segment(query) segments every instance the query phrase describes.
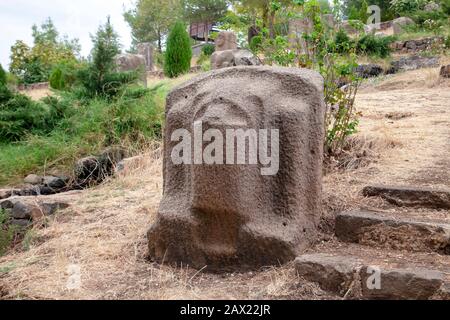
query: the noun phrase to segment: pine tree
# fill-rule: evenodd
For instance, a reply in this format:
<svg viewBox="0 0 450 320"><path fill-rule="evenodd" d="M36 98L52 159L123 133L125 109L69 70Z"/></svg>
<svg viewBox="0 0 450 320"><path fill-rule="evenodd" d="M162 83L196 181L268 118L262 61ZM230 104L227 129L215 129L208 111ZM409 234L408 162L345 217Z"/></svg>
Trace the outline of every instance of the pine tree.
<svg viewBox="0 0 450 320"><path fill-rule="evenodd" d="M174 26L170 33L168 38L166 51L165 56L164 72L167 77L173 78L185 73L187 73L190 69L190 65L192 57L192 50L189 36L182 22L177 22Z"/></svg>

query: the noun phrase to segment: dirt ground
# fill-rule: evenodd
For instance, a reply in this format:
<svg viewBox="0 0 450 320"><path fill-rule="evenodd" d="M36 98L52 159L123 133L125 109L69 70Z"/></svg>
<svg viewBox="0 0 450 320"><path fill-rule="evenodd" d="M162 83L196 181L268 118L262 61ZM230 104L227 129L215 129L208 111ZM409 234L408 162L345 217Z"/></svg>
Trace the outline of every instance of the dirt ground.
<svg viewBox="0 0 450 320"><path fill-rule="evenodd" d="M154 220L162 192L161 159L153 155L139 168L125 176L114 179L99 187L71 195L72 206L51 220L48 228L33 231L27 251L18 250L0 259L0 294L3 298L54 299L315 299L336 298L323 291L317 286L298 277L292 265L264 268L259 271L242 274L210 274L181 266L177 268L151 263L146 258L146 231ZM437 69L427 69L376 79L364 84L357 98L357 106L362 115L359 133L353 140L353 148L343 169L330 171L324 178L324 215L321 226L323 233L321 241L311 251L332 251L335 246L343 247L332 235L334 213L351 208L376 208L388 211L395 210L381 200L364 198L361 194L362 187L372 183L399 185L411 184L435 187L450 187L450 81L439 81ZM393 255L405 260L414 254L407 252L385 252L386 256ZM74 270L80 270L79 287L71 287ZM429 212L446 220L450 218L450 211ZM442 258L442 264L447 264L450 260ZM435 256L429 255L426 259L433 260ZM355 250L350 246L346 250Z"/></svg>

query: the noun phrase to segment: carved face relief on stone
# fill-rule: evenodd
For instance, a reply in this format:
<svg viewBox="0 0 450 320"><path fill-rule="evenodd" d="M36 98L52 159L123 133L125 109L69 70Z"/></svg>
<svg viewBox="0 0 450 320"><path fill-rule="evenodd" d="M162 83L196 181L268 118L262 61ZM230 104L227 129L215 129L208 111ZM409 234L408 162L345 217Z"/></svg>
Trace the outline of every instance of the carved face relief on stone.
<svg viewBox="0 0 450 320"><path fill-rule="evenodd" d="M237 49L237 40L236 35L232 32L224 31L219 33L215 41L215 51L220 51Z"/></svg>
<svg viewBox="0 0 450 320"><path fill-rule="evenodd" d="M316 226L320 214L321 170L324 127L323 80L318 74L310 70L262 67L234 67L214 71L200 76L173 90L167 99L164 160L164 194L158 213L157 220L148 233L150 255L157 260L174 263L181 263L200 268L207 266L213 270L229 267L251 268L282 263L291 260L315 240Z"/></svg>

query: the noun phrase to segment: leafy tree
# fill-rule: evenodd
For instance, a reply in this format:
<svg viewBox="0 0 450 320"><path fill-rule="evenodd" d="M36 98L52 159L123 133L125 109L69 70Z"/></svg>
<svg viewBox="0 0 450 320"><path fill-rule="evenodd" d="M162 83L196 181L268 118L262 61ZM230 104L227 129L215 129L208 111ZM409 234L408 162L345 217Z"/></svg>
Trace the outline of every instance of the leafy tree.
<svg viewBox="0 0 450 320"><path fill-rule="evenodd" d="M182 0L184 15L187 21L200 23L203 22L207 27L211 23L216 22L225 16L227 12L228 8L228 0ZM206 42L208 42L209 34L209 30L206 30Z"/></svg>
<svg viewBox="0 0 450 320"><path fill-rule="evenodd" d="M35 23L32 27L32 35L34 39L34 43L36 44L41 43L50 43L57 44L58 40L59 33L56 28L51 18L49 17L41 24L40 29Z"/></svg>
<svg viewBox="0 0 450 320"><path fill-rule="evenodd" d="M391 7L390 0L370 0L368 4L372 5L376 5L380 7L381 11L381 15L382 21L386 21L391 20L395 17L395 15ZM364 0L343 0L342 3L342 9L344 16L349 17L352 9L353 7L357 10L361 8Z"/></svg>
<svg viewBox="0 0 450 320"><path fill-rule="evenodd" d="M168 38L166 51L165 56L164 73L169 77L173 78L185 73L190 70L190 65L192 57L192 50L188 33L186 32L185 25L181 22L177 22L171 31Z"/></svg>
<svg viewBox="0 0 450 320"><path fill-rule="evenodd" d="M130 26L132 30L133 44L145 42L157 43L159 51L162 52L163 41L167 36L170 30L170 28L181 16L181 0L138 0L135 8L124 13L124 18Z"/></svg>
<svg viewBox="0 0 450 320"><path fill-rule="evenodd" d="M66 35L61 39L51 19L49 18L39 27L33 24L32 31L34 43L32 48L19 39L11 48L10 65L10 72L15 76L23 83L31 83L47 81L53 67L61 60L76 60L76 56L79 55L80 47L77 39L70 40Z"/></svg>

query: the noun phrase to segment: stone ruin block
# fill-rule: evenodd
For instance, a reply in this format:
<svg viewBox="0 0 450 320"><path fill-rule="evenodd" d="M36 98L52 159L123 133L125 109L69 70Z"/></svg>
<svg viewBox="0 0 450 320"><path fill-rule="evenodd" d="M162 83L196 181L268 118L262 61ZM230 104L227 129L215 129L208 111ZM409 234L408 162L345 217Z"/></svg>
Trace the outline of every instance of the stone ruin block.
<svg viewBox="0 0 450 320"><path fill-rule="evenodd" d="M174 89L167 98L165 135L164 142L164 193L155 222L148 232L149 255L153 260L171 264L181 264L199 268L207 266L209 270L225 270L229 268L250 269L271 265L278 265L292 260L317 239L317 226L321 210L321 188L324 124L323 78L315 71L304 69L265 67L233 67L209 72L198 76ZM228 132L240 133L241 140Z"/></svg>
<svg viewBox="0 0 450 320"><path fill-rule="evenodd" d="M138 55L144 56L145 60L146 70L149 71L154 71L154 53L153 46L149 43L140 43L137 45L137 49Z"/></svg>
<svg viewBox="0 0 450 320"><path fill-rule="evenodd" d="M236 35L232 32L226 31L224 31L219 33L215 41L215 51L218 52L218 51L231 50L237 49L237 39Z"/></svg>

